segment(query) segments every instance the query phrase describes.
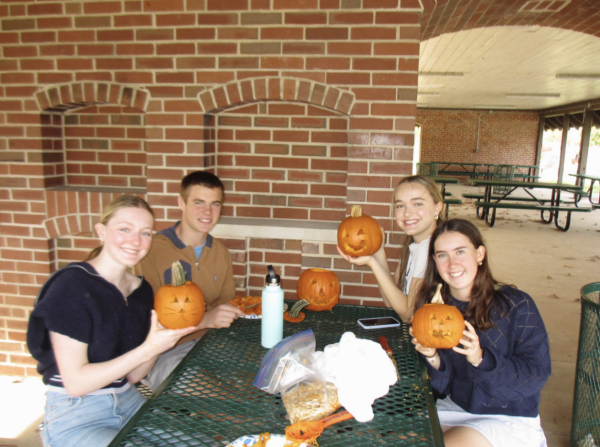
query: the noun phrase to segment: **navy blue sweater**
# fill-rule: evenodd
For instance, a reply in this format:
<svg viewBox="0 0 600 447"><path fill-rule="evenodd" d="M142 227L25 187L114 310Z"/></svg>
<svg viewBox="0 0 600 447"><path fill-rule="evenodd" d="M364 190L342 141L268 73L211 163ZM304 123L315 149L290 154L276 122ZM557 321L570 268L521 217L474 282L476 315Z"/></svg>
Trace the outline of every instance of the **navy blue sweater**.
<svg viewBox="0 0 600 447"><path fill-rule="evenodd" d="M536 417L539 413L540 392L551 373L549 342L543 321L532 298L524 292L504 285L497 293L503 293L509 301L509 306L502 318L499 306L495 307L491 314L491 320L498 326L482 332L478 330L480 345L484 351L482 363L476 369L467 361L465 356L450 350L440 349L441 365L439 371L427 364L432 386L441 393L449 395L453 401L467 412L475 414L499 414L513 416ZM453 299L455 305L464 315L470 303Z"/></svg>
<svg viewBox="0 0 600 447"><path fill-rule="evenodd" d="M56 272L42 288L28 324L27 343L32 356L38 361L38 371L43 377L44 383L61 386L58 368L50 340L49 331L65 335L88 345L88 359L90 363L98 363L111 360L139 346L145 339L150 329L151 313L153 306L153 292L149 283L145 281L125 299L122 293L113 285L100 276L90 264L82 262L72 264Z"/></svg>

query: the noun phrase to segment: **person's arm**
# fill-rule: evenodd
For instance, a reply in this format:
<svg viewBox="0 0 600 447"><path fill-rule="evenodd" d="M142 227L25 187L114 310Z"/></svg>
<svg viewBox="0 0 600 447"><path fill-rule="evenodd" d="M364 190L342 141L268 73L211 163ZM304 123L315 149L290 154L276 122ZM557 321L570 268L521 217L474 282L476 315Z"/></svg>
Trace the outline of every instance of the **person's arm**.
<svg viewBox="0 0 600 447"><path fill-rule="evenodd" d="M484 347L482 360L478 367L469 368L468 373L473 381L491 395L503 399L514 400L535 395L541 391L551 373L551 362L548 336L543 322L536 306L531 298L527 297L512 308L510 314L502 319L511 322L513 332L513 341L507 340L515 346L509 354L496 349L493 345Z"/></svg>
<svg viewBox="0 0 600 447"><path fill-rule="evenodd" d="M384 303L389 307L393 308L403 321L409 322L414 312L414 301L423 278L413 277L411 283L408 296L401 291L397 286L396 278L392 276L383 245L373 256L351 257L343 253L338 246L337 249L341 257L352 264L357 265L366 265L370 267L378 283Z"/></svg>
<svg viewBox="0 0 600 447"><path fill-rule="evenodd" d="M422 356L426 363L432 387L442 394L450 394L451 383L454 379L456 374L455 369L451 363L451 359L447 354L447 350L425 347L419 343L415 337L411 326L408 333L413 337L411 341L415 346L415 348Z"/></svg>
<svg viewBox="0 0 600 447"><path fill-rule="evenodd" d="M386 258L373 255L367 265L371 268L380 288L384 302L388 306L393 308L403 321L408 322L412 318L414 311L414 300L419 289L422 279L416 278L412 279L408 296L401 291L397 286L396 279L391 275L388 263Z"/></svg>
<svg viewBox="0 0 600 447"><path fill-rule="evenodd" d="M196 330L194 327L175 330L163 329L159 327L155 311L152 311L151 329L145 341L138 347L110 361L98 363L90 363L88 359L88 344L79 341L56 332L50 332L50 337L54 353L63 383L67 391L71 396L78 397L100 389L125 375L131 383L135 383L142 379L150 371L158 355L174 346L180 338Z"/></svg>

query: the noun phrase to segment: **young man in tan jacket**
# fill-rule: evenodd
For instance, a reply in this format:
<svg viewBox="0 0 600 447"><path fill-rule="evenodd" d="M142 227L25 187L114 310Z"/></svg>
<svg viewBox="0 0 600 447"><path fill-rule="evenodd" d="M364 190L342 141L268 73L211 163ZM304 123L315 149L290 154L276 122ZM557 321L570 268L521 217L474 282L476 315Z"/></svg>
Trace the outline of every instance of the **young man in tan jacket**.
<svg viewBox="0 0 600 447"><path fill-rule="evenodd" d="M227 328L242 312L228 304L229 300L235 298L235 285L233 275L231 255L223 243L209 234L220 218L224 196L224 186L217 176L205 171L195 171L182 178L178 204L182 212L182 219L173 226L154 234L151 248L148 254L136 267L136 274L142 274L156 292L162 285L171 283L171 265L178 259L184 268L187 280L193 281L202 289L207 305L207 312L198 327L198 331L183 338L175 348L162 354L151 372L142 382L154 390L158 387L209 328Z"/></svg>

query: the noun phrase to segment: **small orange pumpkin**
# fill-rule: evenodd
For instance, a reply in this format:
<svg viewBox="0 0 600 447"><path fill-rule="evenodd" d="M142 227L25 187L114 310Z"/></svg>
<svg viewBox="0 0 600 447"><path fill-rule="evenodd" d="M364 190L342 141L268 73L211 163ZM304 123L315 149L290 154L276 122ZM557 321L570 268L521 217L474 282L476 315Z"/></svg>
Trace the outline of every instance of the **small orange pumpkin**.
<svg viewBox="0 0 600 447"><path fill-rule="evenodd" d="M159 288L155 296L154 306L160 324L168 329L179 329L197 325L201 322L204 315L206 305L204 296L198 285L193 282L185 280L185 275L181 262L177 261L172 264L172 284L166 284Z"/></svg>
<svg viewBox="0 0 600 447"><path fill-rule="evenodd" d="M351 257L370 256L378 251L383 241L383 237L380 226L376 220L370 216L362 214L362 206L356 205L351 208L351 215L343 220L339 225L337 235L338 245L343 253Z"/></svg>
<svg viewBox="0 0 600 447"><path fill-rule="evenodd" d="M463 336L463 331L465 327L464 318L462 314L456 307L444 304L441 294L441 290L442 284L439 284L431 303L423 306L416 311L413 317L412 324L413 333L418 342L425 347L440 349L449 349L458 345L460 340Z"/></svg>

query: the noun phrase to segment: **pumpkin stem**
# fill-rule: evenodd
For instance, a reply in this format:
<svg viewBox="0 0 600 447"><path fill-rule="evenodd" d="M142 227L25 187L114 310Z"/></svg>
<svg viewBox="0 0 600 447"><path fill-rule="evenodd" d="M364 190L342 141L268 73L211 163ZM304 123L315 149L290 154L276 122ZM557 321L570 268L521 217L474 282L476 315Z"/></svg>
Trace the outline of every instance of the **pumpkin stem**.
<svg viewBox="0 0 600 447"><path fill-rule="evenodd" d="M172 265L171 272L172 277L172 281L171 285L174 287L178 287L184 285L186 281L185 277L185 273L183 267L179 261L175 261Z"/></svg>
<svg viewBox="0 0 600 447"><path fill-rule="evenodd" d="M362 207L359 205L353 205L351 209L351 217L361 217L362 215Z"/></svg>
<svg viewBox="0 0 600 447"><path fill-rule="evenodd" d="M290 316L295 318L299 316L300 312L302 309L310 304L306 299L303 299L294 304L290 310L289 313Z"/></svg>
<svg viewBox="0 0 600 447"><path fill-rule="evenodd" d="M442 299L441 293L442 283L440 283L439 285L438 283L437 289L432 299L431 303L434 304L444 304L443 297Z"/></svg>

